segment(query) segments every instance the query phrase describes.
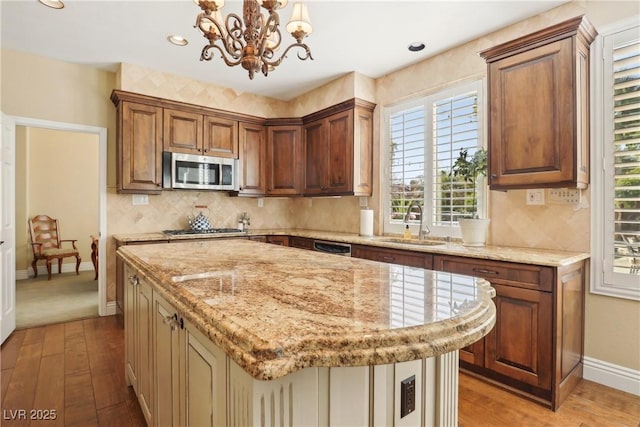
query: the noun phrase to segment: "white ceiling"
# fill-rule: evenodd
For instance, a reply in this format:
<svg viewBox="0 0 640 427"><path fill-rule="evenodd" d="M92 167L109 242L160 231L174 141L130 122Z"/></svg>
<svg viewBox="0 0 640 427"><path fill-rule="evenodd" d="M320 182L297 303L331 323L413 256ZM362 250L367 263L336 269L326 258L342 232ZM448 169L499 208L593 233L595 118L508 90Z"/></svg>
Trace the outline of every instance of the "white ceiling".
<svg viewBox="0 0 640 427"><path fill-rule="evenodd" d="M314 61L299 61L293 52L266 78L259 73L250 81L247 72L239 66L232 68L226 66L217 55L211 62L198 60L205 40L193 26L199 9L191 0L131 1L64 0L66 7L60 11L46 7L35 0L1 0L1 47L66 61L115 70L118 63L128 63L192 78L237 90L287 100L352 71L376 78L483 35L560 5L568 0L416 1L332 1L306 0L314 32L305 40L311 49ZM169 44L166 37L171 34L179 34L190 40L187 47L179 47ZM241 1L228 0L222 11L241 13ZM409 52L406 47L413 41L424 41L426 49L418 53ZM281 13L281 22L285 26L291 14L291 2ZM285 41L294 39L285 33Z"/></svg>

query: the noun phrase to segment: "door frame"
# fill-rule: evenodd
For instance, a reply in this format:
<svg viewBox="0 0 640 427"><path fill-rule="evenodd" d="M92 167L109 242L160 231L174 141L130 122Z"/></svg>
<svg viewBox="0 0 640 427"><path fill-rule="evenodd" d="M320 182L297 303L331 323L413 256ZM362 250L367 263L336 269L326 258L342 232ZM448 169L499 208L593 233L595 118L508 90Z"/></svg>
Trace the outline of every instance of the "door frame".
<svg viewBox="0 0 640 427"><path fill-rule="evenodd" d="M37 119L33 118L12 116L15 126L35 127L56 130L76 132L94 134L98 136L99 142L98 178L99 194L99 237L98 248L99 252L98 261L98 265L103 267L98 269L98 296L99 300L98 304L100 316L115 314L115 303L108 307L107 303L106 280L106 247L107 225L107 215L106 211L107 201L106 180L107 182L107 128L77 124Z"/></svg>

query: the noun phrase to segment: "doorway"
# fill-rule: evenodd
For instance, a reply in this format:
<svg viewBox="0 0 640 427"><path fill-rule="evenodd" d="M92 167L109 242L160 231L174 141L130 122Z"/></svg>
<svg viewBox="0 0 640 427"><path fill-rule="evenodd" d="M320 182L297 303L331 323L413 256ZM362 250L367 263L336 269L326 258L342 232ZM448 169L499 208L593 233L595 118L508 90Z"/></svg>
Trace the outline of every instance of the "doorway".
<svg viewBox="0 0 640 427"><path fill-rule="evenodd" d="M15 208L16 228L16 298L17 328L53 323L96 315L110 315L106 302L106 269L98 269L97 278L91 258L91 236L98 237L98 265L106 266L104 244L102 236L106 236L106 129L79 125L16 117L16 156L15 172L16 198ZM54 262L52 268L52 280L48 281L43 262L38 263L38 278L34 279L31 265L32 255L27 219L38 214L46 214L59 219L62 239L75 239L82 258L79 277L75 272L75 258L71 264L64 263L60 275Z"/></svg>

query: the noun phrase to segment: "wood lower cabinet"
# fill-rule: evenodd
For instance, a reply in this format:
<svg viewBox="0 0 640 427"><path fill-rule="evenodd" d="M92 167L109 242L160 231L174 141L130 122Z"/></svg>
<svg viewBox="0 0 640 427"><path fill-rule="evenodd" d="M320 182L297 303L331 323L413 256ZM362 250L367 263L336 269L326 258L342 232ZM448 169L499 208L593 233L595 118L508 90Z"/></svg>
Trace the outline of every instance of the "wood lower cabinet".
<svg viewBox="0 0 640 427"><path fill-rule="evenodd" d="M117 190L121 193L135 193L158 194L162 189L162 156L163 144L162 133L163 113L161 108L134 102L121 101L116 97L114 101L117 107L117 138L119 142L117 146Z"/></svg>
<svg viewBox="0 0 640 427"><path fill-rule="evenodd" d="M352 257L367 259L381 262L390 263L414 267L432 269L433 256L426 253L375 247L358 245L352 245Z"/></svg>
<svg viewBox="0 0 640 427"><path fill-rule="evenodd" d="M125 336L125 369L127 382L134 388L143 414L148 425L152 425L153 419L153 393L154 389L153 384L152 333L153 329L152 318L152 290L151 285L139 278L131 268L125 265L125 274L127 278L127 283L125 295L125 331L130 331Z"/></svg>
<svg viewBox="0 0 640 427"><path fill-rule="evenodd" d="M157 292L153 293L153 315L154 327L153 344L155 387L154 401L156 409L153 426L217 426L226 425L226 355L214 345Z"/></svg>
<svg viewBox="0 0 640 427"><path fill-rule="evenodd" d="M353 100L338 105L306 117L304 127L304 183L303 194L308 195L347 195L370 196L372 189L373 104Z"/></svg>
<svg viewBox="0 0 640 427"><path fill-rule="evenodd" d="M585 267L584 261L561 267L551 267L440 255L435 255L433 269L437 270L482 277L488 280L496 290L495 304L497 313L495 327L483 339L460 351L460 367L494 382L505 386L556 410L582 377L584 346L583 342Z"/></svg>
<svg viewBox="0 0 640 427"><path fill-rule="evenodd" d="M245 123L240 123L239 130L239 174L240 178L239 189L239 195L261 196L266 194L266 166L267 157L266 132L264 126Z"/></svg>
<svg viewBox="0 0 640 427"><path fill-rule="evenodd" d="M589 182L589 48L597 33L585 17L577 17L540 31L500 45L479 53L488 62L489 110L489 182L492 189L536 188L547 187L569 187L586 188Z"/></svg>
<svg viewBox="0 0 640 427"><path fill-rule="evenodd" d="M269 243L278 245L283 246L289 246L289 237L287 236L273 235L271 236L266 236L266 242Z"/></svg>
<svg viewBox="0 0 640 427"><path fill-rule="evenodd" d="M300 195L302 191L301 179L302 167L302 153L301 126L297 125L283 125L281 126L268 126L267 149L267 194L273 196L285 196Z"/></svg>
<svg viewBox="0 0 640 427"><path fill-rule="evenodd" d="M313 245L314 239L294 236L289 237L289 246L292 247L310 250L314 250L314 246Z"/></svg>

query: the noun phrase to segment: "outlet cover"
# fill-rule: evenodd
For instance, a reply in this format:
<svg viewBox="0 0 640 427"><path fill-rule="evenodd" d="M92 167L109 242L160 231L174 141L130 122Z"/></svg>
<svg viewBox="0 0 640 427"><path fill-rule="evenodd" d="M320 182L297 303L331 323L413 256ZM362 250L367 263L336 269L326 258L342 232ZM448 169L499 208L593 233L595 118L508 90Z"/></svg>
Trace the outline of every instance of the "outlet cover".
<svg viewBox="0 0 640 427"><path fill-rule="evenodd" d="M543 205L545 204L544 193L544 189L528 189L526 195L526 201L527 205Z"/></svg>
<svg viewBox="0 0 640 427"><path fill-rule="evenodd" d="M560 204L579 204L581 201L581 189L560 188L555 189L549 189L549 199L551 203Z"/></svg>
<svg viewBox="0 0 640 427"><path fill-rule="evenodd" d="M133 195L132 196L132 205L148 205L148 195L144 194L139 195L135 194Z"/></svg>

